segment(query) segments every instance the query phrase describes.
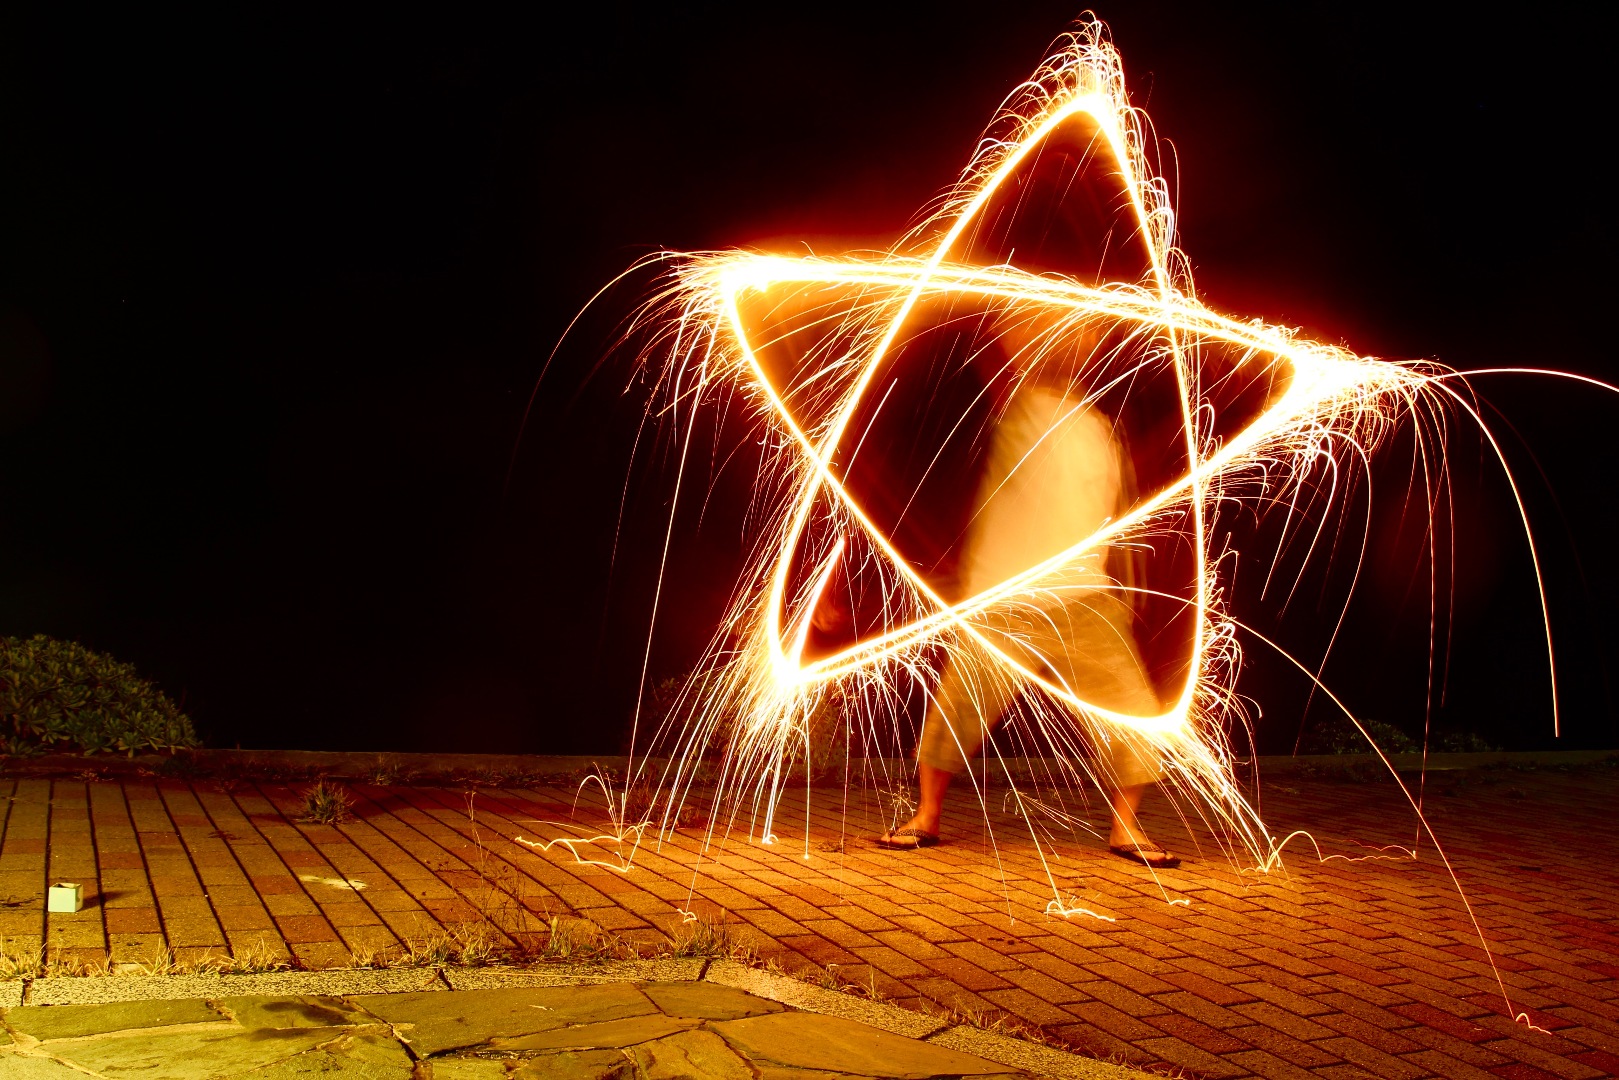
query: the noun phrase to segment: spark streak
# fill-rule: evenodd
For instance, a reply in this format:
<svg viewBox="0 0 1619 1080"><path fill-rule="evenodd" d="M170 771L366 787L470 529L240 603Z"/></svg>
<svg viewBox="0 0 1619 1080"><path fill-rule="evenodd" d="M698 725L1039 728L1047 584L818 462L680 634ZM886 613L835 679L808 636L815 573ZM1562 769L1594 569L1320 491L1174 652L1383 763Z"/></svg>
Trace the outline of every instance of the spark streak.
<svg viewBox="0 0 1619 1080"><path fill-rule="evenodd" d="M1027 694L1015 717L1058 764L1056 781L1105 783L1102 748L1123 740L1167 761L1171 781L1255 865L1268 865L1278 846L1237 782L1228 731L1242 717L1233 686L1239 657L1235 627L1222 610L1219 560L1206 528L1219 503L1239 499L1303 510L1318 474L1331 473L1345 454L1365 456L1401 415L1437 407L1439 366L1389 363L1299 339L1287 329L1217 313L1197 300L1185 259L1176 248L1167 186L1150 165L1145 116L1129 104L1118 54L1094 24L1069 35L1030 80L1014 91L943 207L887 254L835 258L728 251L678 257L668 287L642 317L661 328L648 355L679 423L717 393L741 391L766 435L760 553L712 650L709 677L661 735L677 744L659 788L673 808L689 788L698 754L723 741L722 790L750 791L760 837L774 836L774 808L791 764L811 758L810 717L834 699L868 743L898 710L907 687L930 687L950 655L989 656L988 678ZM1054 385L1124 429L1154 385L1156 415L1176 421L1165 450L1179 464L1089 535L971 595L958 595L899 539L904 514L883 513L868 495L872 438L890 394L917 393L918 369L939 357L923 339L943 326L971 337L962 369L990 355L981 398L997 404L1027 386ZM1191 559L1178 586L1110 585L1133 603L1157 599L1182 641L1163 709L1139 714L1109 706L1010 645L998 628L1042 610L1118 549L1166 550L1178 546ZM1015 241L993 235L1037 198L1043 172L1066 167L1068 187L1089 186L1106 209L1100 253L1089 266L1082 235L1058 273L1019 268ZM810 656L811 629L833 593L869 614L861 631ZM934 450L979 438L989 421L959 418ZM936 474L908 477L908 510Z"/></svg>
<svg viewBox="0 0 1619 1080"><path fill-rule="evenodd" d="M1047 914L1105 919L1059 887L1049 864L1053 831L1089 828L1062 808L1062 792L1109 784L1108 748L1121 743L1162 761L1176 805L1202 818L1232 859L1269 872L1298 833L1275 838L1238 781L1231 732L1248 722L1235 689L1241 627L1224 607L1232 552L1215 545L1209 523L1230 506L1282 512L1285 545L1298 539L1312 558L1353 472L1400 422L1414 424L1429 511L1444 491L1446 416L1459 409L1506 464L1459 372L1428 362L1389 362L1303 339L1289 329L1214 311L1197 298L1144 114L1129 104L1119 55L1095 22L1066 35L1033 76L1009 96L960 179L930 216L888 252L832 257L733 251L658 256L666 282L625 335L651 334L641 358L658 391L650 415L677 429L683 471L697 414L719 401L743 401L763 445L754 511L756 552L703 664L626 780L655 791L647 823L567 845L615 842L632 850L605 865L626 870L646 828L666 838L703 769L715 770L707 844L745 817L759 842L777 843L776 807L798 767L809 780L829 710L846 749L880 765L915 697L931 695L948 663L970 663L983 701L1015 700L1003 728L1037 768L1026 778L998 759L1053 893ZM950 561L970 523L947 512L1015 396L1040 389L1064 409L1047 436L1079 414L1095 415L1132 446L1140 490L1092 529L990 582L966 587ZM1025 644L1055 608L1113 596L1155 642L1160 709L1124 710L1061 675ZM1113 569L1134 559L1149 567L1140 578Z"/></svg>

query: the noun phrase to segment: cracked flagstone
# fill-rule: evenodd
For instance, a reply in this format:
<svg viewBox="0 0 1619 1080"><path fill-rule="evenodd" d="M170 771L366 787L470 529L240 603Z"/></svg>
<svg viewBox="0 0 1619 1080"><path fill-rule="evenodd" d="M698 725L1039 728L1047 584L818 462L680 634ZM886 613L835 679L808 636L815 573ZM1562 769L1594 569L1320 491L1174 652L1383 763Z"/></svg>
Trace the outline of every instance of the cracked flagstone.
<svg viewBox="0 0 1619 1080"><path fill-rule="evenodd" d="M1113 1078L1140 1076L1095 1062L1098 1073L1059 1067L1018 1071L994 1039L972 1047L991 1058L910 1037L910 1022L890 1024L905 1035L843 1016L803 1012L721 981L595 983L588 974L579 985L536 987L519 978L500 988L338 996L329 994L233 995L210 999L130 1000L110 1004L21 1006L0 1011L0 1073L4 1080L59 1080L85 1076L150 1080L291 1080L308 1076L367 1080L860 1080L1027 1079L1032 1075ZM887 1023L890 1009L868 1003L873 1024ZM1047 1050L1055 1067L1063 1056Z"/></svg>
<svg viewBox="0 0 1619 1080"><path fill-rule="evenodd" d="M733 987L707 982L655 983L643 986L643 992L665 1013L671 1016L694 1017L716 1021L729 1020L782 1011L784 1006L774 1001L758 997Z"/></svg>
<svg viewBox="0 0 1619 1080"><path fill-rule="evenodd" d="M253 996L221 998L211 1002L216 1008L242 1026L249 1029L325 1028L374 1024L375 1018L350 1005L341 998L329 996Z"/></svg>
<svg viewBox="0 0 1619 1080"><path fill-rule="evenodd" d="M12 1030L41 1041L74 1038L117 1031L164 1027L183 1024L223 1024L227 1019L201 1000L138 1002L107 1005L27 1006L6 1010L5 1023Z"/></svg>
<svg viewBox="0 0 1619 1080"><path fill-rule="evenodd" d="M682 1033L635 1047L635 1060L640 1073L648 1080L687 1080L694 1077L716 1080L754 1080L754 1073L745 1060L732 1050L725 1040L709 1031L696 1030Z"/></svg>
<svg viewBox="0 0 1619 1080"><path fill-rule="evenodd" d="M487 1043L497 1037L512 1038L588 1022L599 1022L655 1013L657 1008L631 983L592 986L541 988L521 988L367 996L353 999L356 1004L393 1025L420 1057Z"/></svg>
<svg viewBox="0 0 1619 1080"><path fill-rule="evenodd" d="M292 1080L296 1078L319 1076L339 1076L353 1080L410 1080L415 1074L415 1063L408 1053L397 1041L385 1035L360 1033L343 1037L336 1043L247 1074L253 1080Z"/></svg>
<svg viewBox="0 0 1619 1080"><path fill-rule="evenodd" d="M277 1064L334 1039L334 1033L328 1029L197 1031L167 1032L160 1030L120 1037L42 1044L51 1055L96 1075L113 1076L129 1075L167 1080L220 1080L245 1076L267 1066Z"/></svg>
<svg viewBox="0 0 1619 1080"><path fill-rule="evenodd" d="M649 1015L591 1024L585 1024L513 1038L496 1037L490 1040L491 1047L503 1050L577 1050L624 1047L667 1037L696 1027L703 1022L701 1018Z"/></svg>
<svg viewBox="0 0 1619 1080"><path fill-rule="evenodd" d="M636 1080L634 1061L621 1052L611 1051L584 1051L559 1054L533 1060L525 1064L511 1075L511 1080Z"/></svg>

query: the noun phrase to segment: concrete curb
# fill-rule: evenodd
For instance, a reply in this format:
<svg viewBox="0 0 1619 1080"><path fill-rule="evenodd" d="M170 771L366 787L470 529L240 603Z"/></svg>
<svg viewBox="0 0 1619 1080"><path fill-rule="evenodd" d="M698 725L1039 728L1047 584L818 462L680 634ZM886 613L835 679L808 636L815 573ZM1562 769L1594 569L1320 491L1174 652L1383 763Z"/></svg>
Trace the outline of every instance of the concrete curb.
<svg viewBox="0 0 1619 1080"><path fill-rule="evenodd" d="M523 969L487 968L445 969L444 975L453 991L513 987L550 987L572 985L594 985L619 982L688 982L701 980L708 961L700 958L675 958L637 961L611 961L589 964L555 964Z"/></svg>
<svg viewBox="0 0 1619 1080"><path fill-rule="evenodd" d="M966 1027L883 1003L861 999L727 960L671 959L552 965L533 968L412 969L292 971L234 975L63 977L0 984L0 1006L109 1004L123 1002L221 998L239 996L349 995L438 991L446 993L512 987L587 985L622 982L715 982L806 1012L839 1017L1044 1076L1069 1080L1162 1080L1153 1074Z"/></svg>
<svg viewBox="0 0 1619 1080"><path fill-rule="evenodd" d="M913 1039L925 1039L949 1026L945 1021L878 1002L857 998L841 992L813 986L785 976L776 975L731 961L719 960L710 965L705 980L747 991L752 994L806 1011L853 1020Z"/></svg>
<svg viewBox="0 0 1619 1080"><path fill-rule="evenodd" d="M407 969L342 969L315 971L289 971L252 974L144 976L122 975L34 979L24 999L30 1005L108 1004L132 1001L206 999L235 996L283 995L342 995L411 992L448 989L437 968Z"/></svg>
<svg viewBox="0 0 1619 1080"><path fill-rule="evenodd" d="M924 1041L1032 1073L1069 1080L1139 1080L1157 1075L1103 1061L1085 1058L1049 1047L964 1026L955 1026L930 1037Z"/></svg>
<svg viewBox="0 0 1619 1080"><path fill-rule="evenodd" d="M1086 1058L1025 1041L964 1026L950 1026L948 1022L883 1003L866 1000L722 959L711 964L705 979L809 1012L836 1016L1027 1071L1064 1080L1137 1080L1154 1076L1135 1069Z"/></svg>

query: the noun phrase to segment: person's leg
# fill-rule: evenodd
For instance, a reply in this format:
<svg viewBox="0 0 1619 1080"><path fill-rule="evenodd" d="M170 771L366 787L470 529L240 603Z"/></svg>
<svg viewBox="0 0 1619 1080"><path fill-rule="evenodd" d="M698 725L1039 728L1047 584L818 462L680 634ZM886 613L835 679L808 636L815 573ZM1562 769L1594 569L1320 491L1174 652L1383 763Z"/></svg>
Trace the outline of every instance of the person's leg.
<svg viewBox="0 0 1619 1080"><path fill-rule="evenodd" d="M919 795L917 810L907 822L885 833L880 842L890 846L916 846L908 841L938 837L945 796L955 775L965 770L971 758L978 753L991 728L1011 700L1012 692L1003 676L969 653L956 655L949 659L927 713L917 751Z"/></svg>
<svg viewBox="0 0 1619 1080"><path fill-rule="evenodd" d="M1109 846L1122 846L1136 844L1155 846L1142 827L1137 816L1137 812L1147 787L1147 783L1137 783L1129 786L1116 788L1109 795L1112 823L1109 838Z"/></svg>
<svg viewBox="0 0 1619 1080"><path fill-rule="evenodd" d="M914 815L901 829L915 829L926 835L937 836L940 831L940 823L945 796L955 774L921 761L918 766L918 776L920 792L918 805Z"/></svg>
<svg viewBox="0 0 1619 1080"><path fill-rule="evenodd" d="M1179 859L1171 855L1152 839L1139 819L1137 812L1146 792L1163 775L1156 753L1150 756L1125 736L1114 734L1112 760L1113 786L1108 794L1111 812L1110 849L1126 858L1154 867L1170 868L1179 864Z"/></svg>
<svg viewBox="0 0 1619 1080"><path fill-rule="evenodd" d="M1111 589L1075 590L1060 610L1052 612L1051 640L1040 642L1060 662L1059 675L1079 697L1102 708L1128 715L1154 716L1164 708L1146 673L1135 645L1131 613L1128 604ZM1150 741L1110 722L1091 720L1092 725L1103 724L1112 730L1093 732L1093 738L1106 738L1107 753L1098 755L1098 776L1110 802L1110 848L1128 858L1155 866L1171 867L1179 862L1153 841L1136 814L1148 787L1163 776L1161 756Z"/></svg>

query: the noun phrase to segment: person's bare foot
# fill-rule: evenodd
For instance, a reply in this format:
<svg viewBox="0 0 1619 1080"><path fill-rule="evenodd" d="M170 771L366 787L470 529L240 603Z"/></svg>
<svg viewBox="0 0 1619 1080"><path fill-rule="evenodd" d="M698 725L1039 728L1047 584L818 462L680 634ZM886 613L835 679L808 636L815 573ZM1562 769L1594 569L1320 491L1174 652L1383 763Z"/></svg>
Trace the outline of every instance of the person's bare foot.
<svg viewBox="0 0 1619 1080"><path fill-rule="evenodd" d="M1109 835L1109 851L1123 858L1156 869L1169 869L1179 866L1179 858L1170 854L1142 831L1119 827L1117 822Z"/></svg>
<svg viewBox="0 0 1619 1080"><path fill-rule="evenodd" d="M890 829L877 839L877 843L882 846L897 849L909 849L934 846L939 842L939 825L937 816L930 819L919 813L902 826Z"/></svg>
<svg viewBox="0 0 1619 1080"><path fill-rule="evenodd" d="M918 768L920 794L919 803L913 817L903 825L888 830L876 841L881 846L899 849L930 847L938 843L944 798L952 779L952 773L921 762Z"/></svg>
<svg viewBox="0 0 1619 1080"><path fill-rule="evenodd" d="M1136 813L1147 785L1141 784L1116 790L1111 794L1112 822L1109 838L1109 852L1129 860L1156 869L1169 869L1178 866L1181 861L1151 839L1141 825Z"/></svg>

